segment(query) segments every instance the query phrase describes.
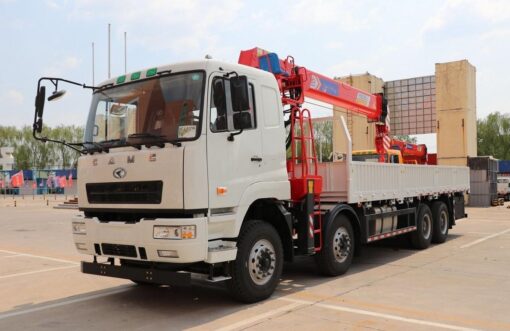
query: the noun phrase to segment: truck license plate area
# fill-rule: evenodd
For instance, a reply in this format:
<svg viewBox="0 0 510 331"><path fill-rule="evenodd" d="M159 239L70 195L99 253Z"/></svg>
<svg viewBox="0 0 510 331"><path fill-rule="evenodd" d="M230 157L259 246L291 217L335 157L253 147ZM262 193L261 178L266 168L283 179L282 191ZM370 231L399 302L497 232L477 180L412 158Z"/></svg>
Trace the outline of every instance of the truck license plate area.
<svg viewBox="0 0 510 331"><path fill-rule="evenodd" d="M92 263L81 261L81 269L82 273L104 276L127 279L135 281L151 283L163 285L189 286L191 282L191 277L190 273L164 270L141 268L115 265L100 263Z"/></svg>
<svg viewBox="0 0 510 331"><path fill-rule="evenodd" d="M101 245L102 253L105 255L110 255L128 257L137 257L136 247L132 245L122 245L118 244L102 243Z"/></svg>

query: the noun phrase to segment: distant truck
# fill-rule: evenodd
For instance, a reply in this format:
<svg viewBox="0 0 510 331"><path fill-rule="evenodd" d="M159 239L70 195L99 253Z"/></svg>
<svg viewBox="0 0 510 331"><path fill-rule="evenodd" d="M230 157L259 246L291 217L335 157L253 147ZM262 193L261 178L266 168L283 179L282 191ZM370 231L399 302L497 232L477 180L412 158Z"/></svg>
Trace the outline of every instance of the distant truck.
<svg viewBox="0 0 510 331"><path fill-rule="evenodd" d="M376 150L372 149L373 150L356 150L352 152L352 161L369 162L380 162L380 157ZM405 164L400 150L388 149L384 155L384 163Z"/></svg>
<svg viewBox="0 0 510 331"><path fill-rule="evenodd" d="M500 198L504 198L506 202L510 200L510 177L498 177L497 182L497 189L498 197Z"/></svg>

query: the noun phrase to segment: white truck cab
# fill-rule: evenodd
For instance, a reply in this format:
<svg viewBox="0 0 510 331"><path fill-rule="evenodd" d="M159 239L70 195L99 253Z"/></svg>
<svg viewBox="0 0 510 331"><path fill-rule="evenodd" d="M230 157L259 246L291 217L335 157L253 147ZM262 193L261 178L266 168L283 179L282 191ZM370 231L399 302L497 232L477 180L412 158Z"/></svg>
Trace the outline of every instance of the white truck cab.
<svg viewBox="0 0 510 331"><path fill-rule="evenodd" d="M103 88L95 91L87 123L85 140L103 146L79 159L79 208L85 215L73 221L75 244L80 253L94 255L119 256L119 250L131 250L126 257L133 260L178 263L206 262L215 263L236 259L235 242L223 240L237 237L248 208L258 199L287 200L291 195L286 171L285 138L282 108L277 85L272 74L245 66L229 64L211 60L203 60L147 69L115 78L100 84ZM236 76L247 76L249 108L235 113L232 103L230 80ZM236 115L243 113L249 116L249 126L241 130L236 127ZM108 152L104 152L104 146L109 146ZM173 143L161 143L169 139Z"/></svg>
<svg viewBox="0 0 510 331"><path fill-rule="evenodd" d="M504 177L502 176L497 178L497 192L499 197L503 198L507 201L510 200L510 177Z"/></svg>

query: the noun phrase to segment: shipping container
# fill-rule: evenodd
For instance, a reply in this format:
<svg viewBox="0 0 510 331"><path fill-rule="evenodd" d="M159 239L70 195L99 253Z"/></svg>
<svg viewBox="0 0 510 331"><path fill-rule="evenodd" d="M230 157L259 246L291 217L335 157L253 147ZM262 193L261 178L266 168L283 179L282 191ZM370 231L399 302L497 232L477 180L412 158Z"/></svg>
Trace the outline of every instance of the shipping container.
<svg viewBox="0 0 510 331"><path fill-rule="evenodd" d="M510 173L510 160L499 160L498 168L499 166L498 172L501 173Z"/></svg>
<svg viewBox="0 0 510 331"><path fill-rule="evenodd" d="M468 157L468 165L470 169L475 170L487 170L493 172L498 172L498 160L494 158L491 156L479 156L477 157Z"/></svg>
<svg viewBox="0 0 510 331"><path fill-rule="evenodd" d="M492 200L496 198L498 196L490 195L482 195L470 194L469 197L469 206L474 207L490 207L492 204Z"/></svg>

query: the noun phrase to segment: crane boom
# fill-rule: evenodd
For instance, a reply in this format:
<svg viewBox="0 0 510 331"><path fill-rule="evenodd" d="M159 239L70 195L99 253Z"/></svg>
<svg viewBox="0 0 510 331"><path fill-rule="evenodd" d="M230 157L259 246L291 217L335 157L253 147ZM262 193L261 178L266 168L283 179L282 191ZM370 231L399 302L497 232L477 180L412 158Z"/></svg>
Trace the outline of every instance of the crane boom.
<svg viewBox="0 0 510 331"><path fill-rule="evenodd" d="M290 114L290 128L287 148L291 147L291 156L287 163L288 172L291 185L292 198L297 201L310 192L309 183L314 182L313 194L320 195L322 188L322 177L318 175L318 163L315 148L310 111L301 107L307 97L344 108L366 116L368 120L375 123L375 143L380 162L384 162L384 156L390 147L389 128L387 120L387 107L382 94L371 94L302 67L295 64L293 57L289 56L283 60L279 58L277 54L256 47L248 50L241 51L238 63L267 71L273 74L277 80L281 95L284 110Z"/></svg>
<svg viewBox="0 0 510 331"><path fill-rule="evenodd" d="M284 88L283 83L294 75L298 74L303 76L302 83L302 95L320 101L356 112L365 116L371 121L384 122L383 118L382 96L377 94L371 94L342 82L337 81L303 67L297 66L294 62L292 57L288 57L284 60L278 58L275 53L272 53L257 47L246 51L241 51L238 63L272 72L275 75L280 85L280 89Z"/></svg>

